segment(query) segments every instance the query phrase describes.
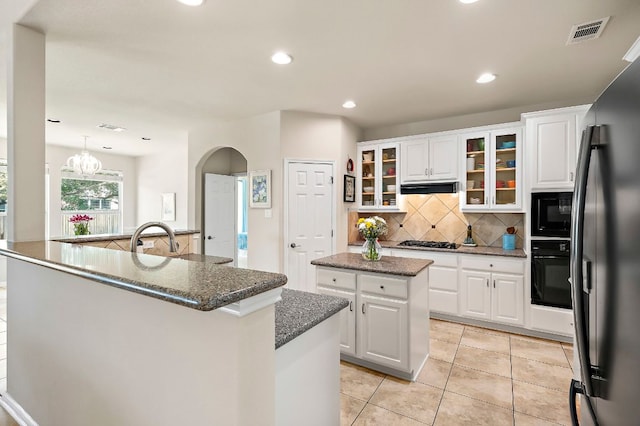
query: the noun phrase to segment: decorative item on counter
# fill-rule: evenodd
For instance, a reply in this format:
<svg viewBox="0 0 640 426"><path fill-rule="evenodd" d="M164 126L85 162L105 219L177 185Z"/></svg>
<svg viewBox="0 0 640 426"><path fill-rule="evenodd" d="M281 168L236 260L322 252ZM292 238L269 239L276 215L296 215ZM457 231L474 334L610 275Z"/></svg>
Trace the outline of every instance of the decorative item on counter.
<svg viewBox="0 0 640 426"><path fill-rule="evenodd" d="M514 250L516 245L516 235L517 229L514 227L508 227L505 234L503 234L503 249L506 250Z"/></svg>
<svg viewBox="0 0 640 426"><path fill-rule="evenodd" d="M472 236L472 226L470 225L468 225L467 230L467 235L464 241L463 242L463 246L476 247L477 245L473 239Z"/></svg>
<svg viewBox="0 0 640 426"><path fill-rule="evenodd" d="M69 217L69 222L73 224L74 230L74 235L89 235L90 233L88 226L89 221L93 220L93 217L86 215L77 214Z"/></svg>
<svg viewBox="0 0 640 426"><path fill-rule="evenodd" d="M360 234L365 238L365 241L362 248L362 255L365 260L376 261L380 260L382 257L381 250L381 246L378 241L378 237L386 234L388 229L386 221L382 218L377 216L366 218L360 218L357 223Z"/></svg>

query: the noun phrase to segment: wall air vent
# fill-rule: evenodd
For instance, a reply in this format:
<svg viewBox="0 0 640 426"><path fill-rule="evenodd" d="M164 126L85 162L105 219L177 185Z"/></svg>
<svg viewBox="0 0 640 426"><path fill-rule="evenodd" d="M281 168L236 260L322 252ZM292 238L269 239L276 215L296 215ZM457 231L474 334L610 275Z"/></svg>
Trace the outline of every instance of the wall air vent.
<svg viewBox="0 0 640 426"><path fill-rule="evenodd" d="M566 45L570 45L575 44L600 37L610 17L606 17L589 22L572 26Z"/></svg>
<svg viewBox="0 0 640 426"><path fill-rule="evenodd" d="M102 123L102 124L97 125L97 127L102 129L109 130L117 132L121 132L126 130L126 128L109 124Z"/></svg>

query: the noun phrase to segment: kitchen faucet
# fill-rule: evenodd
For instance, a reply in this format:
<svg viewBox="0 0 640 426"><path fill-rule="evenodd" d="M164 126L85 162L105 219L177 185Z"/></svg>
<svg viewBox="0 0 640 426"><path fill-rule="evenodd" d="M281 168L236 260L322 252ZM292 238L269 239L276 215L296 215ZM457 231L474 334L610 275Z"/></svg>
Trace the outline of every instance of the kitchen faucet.
<svg viewBox="0 0 640 426"><path fill-rule="evenodd" d="M137 243L140 236L143 231L148 228L156 226L161 228L168 234L169 240L169 252L178 252L178 244L175 239L175 235L171 228L167 225L161 222L148 222L139 226L134 233L131 239L130 244L130 252L137 252Z"/></svg>

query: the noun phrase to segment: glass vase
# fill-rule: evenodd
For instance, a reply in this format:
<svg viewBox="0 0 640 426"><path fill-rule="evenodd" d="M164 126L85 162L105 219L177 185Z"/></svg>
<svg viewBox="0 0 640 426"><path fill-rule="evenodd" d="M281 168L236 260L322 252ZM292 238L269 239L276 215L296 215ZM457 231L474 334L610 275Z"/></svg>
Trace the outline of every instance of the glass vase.
<svg viewBox="0 0 640 426"><path fill-rule="evenodd" d="M76 222L78 223L74 223L74 233L76 236L81 235L89 235L90 233L88 227L88 222Z"/></svg>
<svg viewBox="0 0 640 426"><path fill-rule="evenodd" d="M382 248L380 244L377 239L366 239L362 247L362 256L365 260L374 261L379 261L382 257Z"/></svg>

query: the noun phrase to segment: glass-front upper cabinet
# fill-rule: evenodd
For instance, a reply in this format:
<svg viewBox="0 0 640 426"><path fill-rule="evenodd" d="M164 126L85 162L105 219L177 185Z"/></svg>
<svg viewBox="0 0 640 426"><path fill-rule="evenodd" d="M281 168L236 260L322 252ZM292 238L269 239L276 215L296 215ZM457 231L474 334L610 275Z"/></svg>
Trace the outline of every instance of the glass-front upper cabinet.
<svg viewBox="0 0 640 426"><path fill-rule="evenodd" d="M467 211L492 210L515 212L522 212L522 177L521 168L522 132L520 127L516 127L468 134L462 137L465 153L463 169L467 180L463 183L464 195L460 202L461 209Z"/></svg>
<svg viewBox="0 0 640 426"><path fill-rule="evenodd" d="M359 186L358 197L359 209L365 211L389 211L398 210L399 188L398 176L399 152L397 143L379 143L375 144L363 144L358 147L358 174Z"/></svg>

